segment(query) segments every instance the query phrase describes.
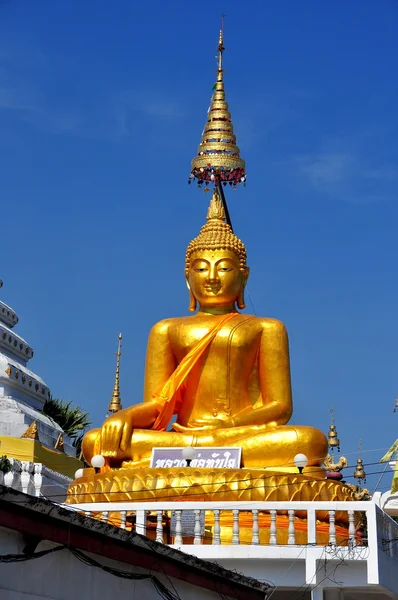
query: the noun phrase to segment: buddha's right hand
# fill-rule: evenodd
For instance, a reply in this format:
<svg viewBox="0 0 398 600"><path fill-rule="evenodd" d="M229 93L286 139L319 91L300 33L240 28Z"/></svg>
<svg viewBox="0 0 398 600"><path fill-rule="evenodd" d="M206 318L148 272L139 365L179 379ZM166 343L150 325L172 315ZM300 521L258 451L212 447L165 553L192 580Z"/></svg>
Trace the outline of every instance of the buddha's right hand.
<svg viewBox="0 0 398 600"><path fill-rule="evenodd" d="M107 418L101 429L101 454L105 457L116 457L120 450L125 451L129 448L133 429L133 407L131 407L126 409L118 411L117 413Z"/></svg>

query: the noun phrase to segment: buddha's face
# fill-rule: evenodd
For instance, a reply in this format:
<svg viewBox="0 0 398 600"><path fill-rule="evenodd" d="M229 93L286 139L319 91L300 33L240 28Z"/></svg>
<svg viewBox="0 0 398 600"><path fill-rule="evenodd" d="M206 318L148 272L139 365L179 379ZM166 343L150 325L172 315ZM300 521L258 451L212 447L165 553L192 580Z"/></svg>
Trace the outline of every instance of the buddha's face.
<svg viewBox="0 0 398 600"><path fill-rule="evenodd" d="M193 253L190 259L190 268L187 280L189 286L193 294L201 307L213 307L233 305L243 290L245 284L248 276L248 268L243 273L240 269L239 257L233 252L228 250L206 250Z"/></svg>

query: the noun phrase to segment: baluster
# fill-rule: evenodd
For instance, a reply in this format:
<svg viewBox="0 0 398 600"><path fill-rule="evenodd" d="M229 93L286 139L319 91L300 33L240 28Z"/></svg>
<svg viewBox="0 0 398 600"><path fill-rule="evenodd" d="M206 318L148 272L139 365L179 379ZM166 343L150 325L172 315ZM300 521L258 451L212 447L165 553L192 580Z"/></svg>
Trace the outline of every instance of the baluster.
<svg viewBox="0 0 398 600"><path fill-rule="evenodd" d="M270 512L271 519L270 526L270 542L269 540L270 545L276 545L277 543L277 534L276 536L277 531L276 524L276 520L277 510L275 509L271 509Z"/></svg>
<svg viewBox="0 0 398 600"><path fill-rule="evenodd" d="M336 545L336 535L335 516L335 512L334 510L330 510L328 511L329 515L329 544L332 545Z"/></svg>
<svg viewBox="0 0 398 600"><path fill-rule="evenodd" d="M175 513L175 517L176 521L175 526L175 538L174 543L177 545L181 545L183 544L182 535L182 528L181 517L182 511L180 510L176 510Z"/></svg>
<svg viewBox="0 0 398 600"><path fill-rule="evenodd" d="M258 545L259 543L259 534L258 513L258 509L253 509L252 512L252 522L253 520L252 527L252 542L251 540L252 545Z"/></svg>
<svg viewBox="0 0 398 600"><path fill-rule="evenodd" d="M288 518L289 522L288 529L288 545L294 545L296 544L295 533L295 512L293 509L289 509L288 512Z"/></svg>
<svg viewBox="0 0 398 600"><path fill-rule="evenodd" d="M355 525L355 513L352 509L348 511L349 525L349 531L348 529L349 537L349 544L352 546L356 546L356 541L355 536L356 532Z"/></svg>
<svg viewBox="0 0 398 600"><path fill-rule="evenodd" d="M102 511L102 520L104 523L108 523L109 511Z"/></svg>
<svg viewBox="0 0 398 600"><path fill-rule="evenodd" d="M239 517L239 509L233 509L233 528L232 545L236 545L240 544L240 538Z"/></svg>
<svg viewBox="0 0 398 600"><path fill-rule="evenodd" d="M43 465L40 463L34 463L34 473L33 478L35 490L35 495L36 497L40 497L41 493L42 479L42 469Z"/></svg>
<svg viewBox="0 0 398 600"><path fill-rule="evenodd" d="M22 462L21 463L21 482L22 492L26 494L28 493L28 489L30 481L30 472L29 474L30 467L30 463L25 461L24 461Z"/></svg>
<svg viewBox="0 0 398 600"><path fill-rule="evenodd" d="M136 510L136 533L138 533L145 536L146 534L146 511L144 510Z"/></svg>
<svg viewBox="0 0 398 600"><path fill-rule="evenodd" d="M160 511L156 511L157 516L156 535L156 541L162 543L163 543L163 511L159 510Z"/></svg>
<svg viewBox="0 0 398 600"><path fill-rule="evenodd" d="M120 528L122 529L126 529L126 523L127 511L123 510L124 511L120 511Z"/></svg>
<svg viewBox="0 0 398 600"><path fill-rule="evenodd" d="M202 544L201 533L201 510L195 509L194 511L195 517L194 538L194 545L198 545Z"/></svg>
<svg viewBox="0 0 398 600"><path fill-rule="evenodd" d="M4 485L11 488L14 480L15 471L14 473L14 466L13 469L4 475Z"/></svg>
<svg viewBox="0 0 398 600"><path fill-rule="evenodd" d="M91 517L91 513L90 511L86 511L84 512L85 516L90 518Z"/></svg>
<svg viewBox="0 0 398 600"><path fill-rule="evenodd" d="M221 543L220 530L220 510L218 509L214 509L213 514L214 512L214 528L213 541L213 545L220 545Z"/></svg>

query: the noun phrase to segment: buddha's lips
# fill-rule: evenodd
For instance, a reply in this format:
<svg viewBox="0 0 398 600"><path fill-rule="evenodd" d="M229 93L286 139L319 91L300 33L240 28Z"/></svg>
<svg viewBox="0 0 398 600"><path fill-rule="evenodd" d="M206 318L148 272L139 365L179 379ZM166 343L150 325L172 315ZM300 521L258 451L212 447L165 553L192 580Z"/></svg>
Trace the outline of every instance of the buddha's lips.
<svg viewBox="0 0 398 600"><path fill-rule="evenodd" d="M219 284L217 285L205 285L204 288L206 291L214 293L218 293L221 289L221 285Z"/></svg>

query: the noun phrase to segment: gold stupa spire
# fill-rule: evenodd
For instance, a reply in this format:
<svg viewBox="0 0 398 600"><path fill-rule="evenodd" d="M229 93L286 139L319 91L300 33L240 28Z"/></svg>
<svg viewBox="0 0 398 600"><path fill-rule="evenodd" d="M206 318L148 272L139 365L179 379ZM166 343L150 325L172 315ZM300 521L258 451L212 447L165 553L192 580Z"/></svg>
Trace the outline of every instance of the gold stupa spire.
<svg viewBox="0 0 398 600"><path fill-rule="evenodd" d="M121 351L122 343L121 345L122 337L121 332L118 337L118 350L116 354L117 358L116 365L116 371L115 378L114 387L110 403L108 408L108 412L114 413L122 409L120 394L119 380L120 370L120 363Z"/></svg>
<svg viewBox="0 0 398 600"><path fill-rule="evenodd" d="M198 148L198 155L193 159L191 164L192 168L189 183L196 178L199 185L213 181L217 184L229 184L233 186L246 181L245 162L240 156L240 151L236 143L236 138L234 134L231 114L228 110L228 104L225 99L223 59L224 45L223 23L219 34L217 64L217 79L213 87L214 91L208 112L208 119L202 134L201 142Z"/></svg>

